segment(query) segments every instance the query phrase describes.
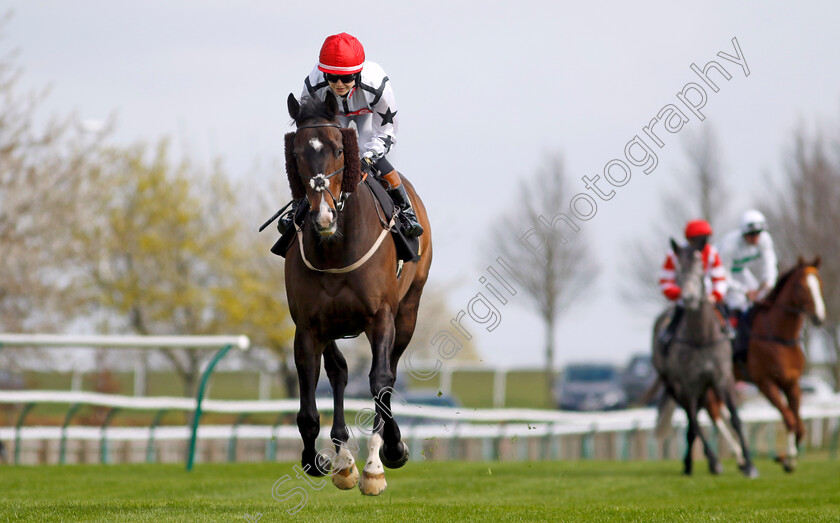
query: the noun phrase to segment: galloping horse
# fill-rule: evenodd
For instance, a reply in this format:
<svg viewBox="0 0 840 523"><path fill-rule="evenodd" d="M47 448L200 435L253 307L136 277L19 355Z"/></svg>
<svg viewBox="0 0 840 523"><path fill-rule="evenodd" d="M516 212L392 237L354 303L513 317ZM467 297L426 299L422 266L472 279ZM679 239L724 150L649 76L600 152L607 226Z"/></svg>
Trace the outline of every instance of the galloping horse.
<svg viewBox="0 0 840 523"><path fill-rule="evenodd" d="M757 470L753 467L734 401L734 379L732 371L732 349L729 339L722 332L714 305L709 301L705 286L704 270L700 252L691 246L681 247L671 240L672 248L676 256L676 280L681 289L685 314L666 353L658 335L666 326L667 312L659 316L655 324L653 336L653 363L667 392L660 400L660 411L672 398L685 410L688 420L686 453L684 459L684 473L689 476L692 472L692 446L696 437L700 436L711 474L720 474L721 468L718 459L703 433L698 421L698 411L709 389L725 401L731 415L731 421L740 441L741 452L737 455L739 468L747 477L757 477Z"/></svg>
<svg viewBox="0 0 840 523"><path fill-rule="evenodd" d="M763 301L756 303L745 367L735 364L735 376L739 381L752 381L770 402L780 411L787 430L787 452L780 455L779 459L786 471L792 472L796 467L797 448L804 435L804 425L799 414L801 394L799 380L804 370L805 358L801 345L800 336L804 321L804 316L808 316L814 324L819 325L825 320L826 311L822 293L822 282L819 272L820 258L816 257L813 262L807 263L800 257L796 265L781 275L774 288ZM783 393L787 404L781 399Z"/></svg>
<svg viewBox="0 0 840 523"><path fill-rule="evenodd" d="M819 325L824 321L826 311L822 293L822 281L819 274L820 258L808 264L800 257L796 265L781 275L773 289L764 300L756 303L753 316L746 363L735 363L734 374L737 380L753 382L770 402L780 411L788 434L786 452L780 454L779 459L787 473L795 470L799 444L804 436L804 425L799 415L801 391L798 383L804 369L805 359L800 343L800 336L804 321L804 316L808 316L814 324ZM721 408L721 400L711 390L705 402L708 413L736 455L740 452L720 415L728 413ZM670 414L667 408L661 409L657 426L663 428L670 423ZM781 399L783 393L787 404Z"/></svg>
<svg viewBox="0 0 840 523"><path fill-rule="evenodd" d="M421 260L405 264L398 277L396 248L390 238L389 225L372 193L360 185L362 179L356 134L352 129L341 128L337 120L338 107L335 97L328 95L325 103L308 97L301 106L291 93L288 99L289 113L296 124L296 132L286 135L286 165L293 198L306 197L311 210L297 230L297 240L286 255L285 281L290 313L295 324L294 353L300 388L300 410L296 418L304 446L301 463L306 473L318 477L331 473L333 484L342 489L352 489L357 482L363 494L378 495L386 488L383 466L397 469L408 460L408 451L396 422L390 414L391 392L395 382L398 362L413 335L421 294L429 273L432 255L431 230L424 205L407 179L402 178L424 232L420 239ZM334 340L358 335L363 332L371 344L370 390L377 403L374 430L369 440L369 455L360 478L347 442L351 435L345 423L343 400L349 369ZM322 355L334 398L334 414L331 437L336 449L324 453L316 451L315 444L320 428L315 396Z"/></svg>

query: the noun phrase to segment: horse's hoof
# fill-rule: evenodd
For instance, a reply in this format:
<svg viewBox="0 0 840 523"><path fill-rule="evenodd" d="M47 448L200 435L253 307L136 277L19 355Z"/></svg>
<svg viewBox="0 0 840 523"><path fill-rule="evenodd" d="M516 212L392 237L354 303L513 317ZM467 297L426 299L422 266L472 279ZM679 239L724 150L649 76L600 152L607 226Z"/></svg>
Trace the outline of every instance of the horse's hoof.
<svg viewBox="0 0 840 523"><path fill-rule="evenodd" d="M359 479L358 485L360 490L363 495L372 496L377 496L386 489L387 485L384 473L369 473L363 470Z"/></svg>
<svg viewBox="0 0 840 523"><path fill-rule="evenodd" d="M785 472L790 473L794 472L796 467L796 459L783 455L777 455L773 460L782 465Z"/></svg>
<svg viewBox="0 0 840 523"><path fill-rule="evenodd" d="M316 453L314 459L314 463L307 463L305 459L302 460L302 469L309 475L315 477L322 477L328 474L331 468L331 461L320 453Z"/></svg>
<svg viewBox="0 0 840 523"><path fill-rule="evenodd" d="M759 478L759 473L757 469L751 464L745 464L739 466L739 470L747 477L751 479Z"/></svg>
<svg viewBox="0 0 840 523"><path fill-rule="evenodd" d="M723 470L723 466L719 463L709 463L709 467L710 473L714 475L718 475L722 474Z"/></svg>
<svg viewBox="0 0 840 523"><path fill-rule="evenodd" d="M387 447L383 444L379 451L379 456L384 466L391 469L396 469L401 467L409 460L409 452L407 447L404 442L400 441L398 445L398 449L401 453L398 459L392 460L387 457Z"/></svg>
<svg viewBox="0 0 840 523"><path fill-rule="evenodd" d="M782 461L782 462L783 469L788 473L792 473L795 471L796 467L796 459L794 458L787 458Z"/></svg>
<svg viewBox="0 0 840 523"><path fill-rule="evenodd" d="M349 490L355 487L359 480L359 471L354 463L352 467L341 470L334 471L332 478L333 485L342 490Z"/></svg>

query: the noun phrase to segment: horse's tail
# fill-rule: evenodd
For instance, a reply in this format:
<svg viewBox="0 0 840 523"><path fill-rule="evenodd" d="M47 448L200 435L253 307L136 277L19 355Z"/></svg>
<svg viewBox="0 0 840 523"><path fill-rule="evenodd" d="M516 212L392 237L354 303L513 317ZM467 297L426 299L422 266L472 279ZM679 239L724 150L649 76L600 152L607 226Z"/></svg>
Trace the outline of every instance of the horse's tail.
<svg viewBox="0 0 840 523"><path fill-rule="evenodd" d="M643 406L648 404L656 395L660 390L664 384L661 376L657 376L657 378L645 391L640 397L637 401L638 404Z"/></svg>
<svg viewBox="0 0 840 523"><path fill-rule="evenodd" d="M654 432L655 437L660 440L664 439L669 434L671 427L671 420L676 407L676 402L669 396L665 395L660 402Z"/></svg>

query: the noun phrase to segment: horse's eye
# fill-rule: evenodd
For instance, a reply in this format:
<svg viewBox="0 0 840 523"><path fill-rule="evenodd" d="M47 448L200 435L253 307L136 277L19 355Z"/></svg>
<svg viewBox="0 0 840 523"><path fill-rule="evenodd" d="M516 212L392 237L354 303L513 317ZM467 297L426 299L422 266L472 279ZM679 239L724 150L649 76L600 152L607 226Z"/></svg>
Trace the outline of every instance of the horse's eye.
<svg viewBox="0 0 840 523"><path fill-rule="evenodd" d="M336 157L338 157L342 155L344 151L344 149L343 147L339 147L336 152Z"/></svg>

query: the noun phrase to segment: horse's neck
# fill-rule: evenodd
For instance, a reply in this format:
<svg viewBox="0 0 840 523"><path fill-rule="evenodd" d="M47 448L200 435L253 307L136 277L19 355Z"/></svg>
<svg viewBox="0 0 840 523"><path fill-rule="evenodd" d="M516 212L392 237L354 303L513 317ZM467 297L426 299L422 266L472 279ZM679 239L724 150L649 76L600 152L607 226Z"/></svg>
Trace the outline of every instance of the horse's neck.
<svg viewBox="0 0 840 523"><path fill-rule="evenodd" d="M686 309L686 335L690 340L700 342L710 341L718 336L719 325L715 313L714 306L708 302L703 302L698 309Z"/></svg>
<svg viewBox="0 0 840 523"><path fill-rule="evenodd" d="M758 310L753 321L752 328L755 333L787 339L794 339L798 338L804 323L803 313L792 312L796 309L792 303L789 289L783 289L772 303L762 307Z"/></svg>

